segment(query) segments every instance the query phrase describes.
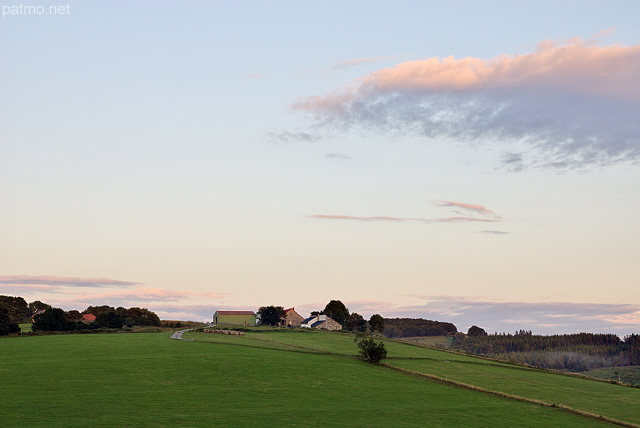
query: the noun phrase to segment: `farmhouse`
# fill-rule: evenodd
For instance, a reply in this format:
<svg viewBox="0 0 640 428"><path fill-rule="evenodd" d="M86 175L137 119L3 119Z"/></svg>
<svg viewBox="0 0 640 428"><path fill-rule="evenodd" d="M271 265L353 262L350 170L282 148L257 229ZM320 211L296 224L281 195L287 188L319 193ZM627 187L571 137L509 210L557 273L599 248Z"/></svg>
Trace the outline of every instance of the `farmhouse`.
<svg viewBox="0 0 640 428"><path fill-rule="evenodd" d="M303 321L300 327L309 328L314 328L328 330L342 330L342 325L337 322L329 317L325 315L317 315L308 318Z"/></svg>
<svg viewBox="0 0 640 428"><path fill-rule="evenodd" d="M293 307L283 311L283 315L281 317L280 325L290 327L300 327L304 319L302 316L297 313Z"/></svg>
<svg viewBox="0 0 640 428"><path fill-rule="evenodd" d="M82 321L85 322L89 323L94 321L96 320L96 316L92 314L82 314Z"/></svg>
<svg viewBox="0 0 640 428"><path fill-rule="evenodd" d="M256 314L252 311L216 311L213 317L213 323L218 324L230 324L245 325L256 326Z"/></svg>

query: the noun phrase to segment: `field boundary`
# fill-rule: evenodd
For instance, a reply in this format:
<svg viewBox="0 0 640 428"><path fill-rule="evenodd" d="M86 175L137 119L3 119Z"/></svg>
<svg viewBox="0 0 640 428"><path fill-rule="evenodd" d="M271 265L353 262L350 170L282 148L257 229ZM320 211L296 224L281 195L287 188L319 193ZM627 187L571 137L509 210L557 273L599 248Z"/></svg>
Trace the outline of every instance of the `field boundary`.
<svg viewBox="0 0 640 428"><path fill-rule="evenodd" d="M474 385L447 379L439 376L397 367L384 363L380 363L379 365L402 373L423 378L440 383L475 391L510 399L551 408L557 408L563 411L591 419L608 422L619 426L631 428L640 428L640 425L622 421L612 418L573 408L562 404L550 403L540 400L533 399L484 388Z"/></svg>

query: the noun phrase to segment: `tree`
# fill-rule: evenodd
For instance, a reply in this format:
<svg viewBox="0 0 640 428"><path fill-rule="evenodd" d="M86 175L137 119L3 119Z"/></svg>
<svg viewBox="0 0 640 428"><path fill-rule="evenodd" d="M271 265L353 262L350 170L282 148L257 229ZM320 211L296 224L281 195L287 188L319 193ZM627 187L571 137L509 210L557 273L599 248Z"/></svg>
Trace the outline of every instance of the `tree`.
<svg viewBox="0 0 640 428"><path fill-rule="evenodd" d="M18 333L20 330L19 324L11 322L8 309L4 306L0 304L0 336L11 335L9 334Z"/></svg>
<svg viewBox="0 0 640 428"><path fill-rule="evenodd" d="M83 311L83 313L88 314L92 314L96 316L96 317L102 313L112 312L116 312L116 309L110 306L106 305L101 305L103 306L92 306L86 307L88 308Z"/></svg>
<svg viewBox="0 0 640 428"><path fill-rule="evenodd" d="M260 307L257 313L258 316L262 325L266 325L275 326L279 324L284 311L284 308L281 306L272 306L266 306Z"/></svg>
<svg viewBox="0 0 640 428"><path fill-rule="evenodd" d="M38 300L28 304L29 311L30 311L32 315L34 315L38 312L47 310L52 308L52 306Z"/></svg>
<svg viewBox="0 0 640 428"><path fill-rule="evenodd" d="M359 333L354 340L360 350L360 354L362 358L371 363L377 364L383 359L387 358L387 352L384 345L383 341L376 341L374 338L363 333Z"/></svg>
<svg viewBox="0 0 640 428"><path fill-rule="evenodd" d="M72 321L73 322L82 320L83 318L82 314L79 311L75 310L71 310L67 312L66 311L65 315L68 321Z"/></svg>
<svg viewBox="0 0 640 428"><path fill-rule="evenodd" d="M470 327L467 334L469 336L486 336L487 334L485 330L482 328L474 325Z"/></svg>
<svg viewBox="0 0 640 428"><path fill-rule="evenodd" d="M133 307L128 309L120 308L116 309L116 313L121 316L122 316L126 323L127 324L142 326L160 326L160 320L158 316L153 312L145 308Z"/></svg>
<svg viewBox="0 0 640 428"><path fill-rule="evenodd" d="M9 317L12 323L17 323L15 324L30 322L31 313L28 306L26 301L21 297L16 297L0 295L0 305L4 305L8 312Z"/></svg>
<svg viewBox="0 0 640 428"><path fill-rule="evenodd" d="M354 312L348 317L346 328L351 331L358 332L362 332L366 331L367 323L365 319L359 314Z"/></svg>
<svg viewBox="0 0 640 428"><path fill-rule="evenodd" d="M325 307L323 311L325 314L334 320L339 323L344 327L347 323L350 315L349 311L346 307L341 301L337 300L331 300Z"/></svg>
<svg viewBox="0 0 640 428"><path fill-rule="evenodd" d="M101 326L104 327L118 329L122 328L124 324L124 320L121 315L117 314L114 310L109 312L103 312L96 316L95 322Z"/></svg>
<svg viewBox="0 0 640 428"><path fill-rule="evenodd" d="M50 308L41 313L34 316L34 322L32 326L32 331L69 331L74 329L74 323L67 321L65 313L61 308Z"/></svg>
<svg viewBox="0 0 640 428"><path fill-rule="evenodd" d="M376 332L382 333L384 330L384 319L381 315L377 314L373 314L369 320L369 324L372 332Z"/></svg>

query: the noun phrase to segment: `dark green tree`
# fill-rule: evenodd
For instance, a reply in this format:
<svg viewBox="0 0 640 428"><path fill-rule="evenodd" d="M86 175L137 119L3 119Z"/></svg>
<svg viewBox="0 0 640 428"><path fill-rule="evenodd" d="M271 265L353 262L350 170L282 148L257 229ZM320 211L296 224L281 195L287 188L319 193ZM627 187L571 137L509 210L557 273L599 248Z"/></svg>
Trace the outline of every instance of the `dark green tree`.
<svg viewBox="0 0 640 428"><path fill-rule="evenodd" d="M32 331L69 331L74 329L74 323L68 321L64 311L59 308L52 308L34 316L34 322L32 326Z"/></svg>
<svg viewBox="0 0 640 428"><path fill-rule="evenodd" d="M88 308L83 311L83 313L88 314L92 314L96 316L96 317L102 313L111 312L115 312L116 310L115 308L107 305L103 305L101 306L92 306L86 307Z"/></svg>
<svg viewBox="0 0 640 428"><path fill-rule="evenodd" d="M30 311L26 301L21 297L17 297L0 295L0 305L4 305L8 312L10 319L12 323L26 323L31 321L31 311Z"/></svg>
<svg viewBox="0 0 640 428"><path fill-rule="evenodd" d="M369 324L372 332L376 332L381 333L384 331L384 319L381 315L377 314L373 314L369 320Z"/></svg>
<svg viewBox="0 0 640 428"><path fill-rule="evenodd" d="M96 316L95 322L101 326L104 327L116 329L122 328L124 324L124 320L121 315L117 314L114 310L109 312L103 312Z"/></svg>
<svg viewBox="0 0 640 428"><path fill-rule="evenodd" d="M153 312L145 308L134 307L126 309L120 307L115 311L126 320L126 324L130 324L140 326L160 326L160 320L158 316Z"/></svg>
<svg viewBox="0 0 640 428"><path fill-rule="evenodd" d="M68 321L73 321L71 322L79 321L83 319L82 315L79 311L75 310L70 310L65 313L65 315Z"/></svg>
<svg viewBox="0 0 640 428"><path fill-rule="evenodd" d="M10 335L11 334L20 332L19 324L11 322L11 320L9 316L9 312L5 306L0 305L0 336Z"/></svg>
<svg viewBox="0 0 640 428"><path fill-rule="evenodd" d="M384 335L391 338L403 337L422 336L449 336L453 335L457 332L457 328L453 323L421 319L419 318L384 318Z"/></svg>
<svg viewBox="0 0 640 428"><path fill-rule="evenodd" d="M284 308L281 306L264 306L259 308L257 314L261 324L264 325L275 326L279 324L284 311Z"/></svg>
<svg viewBox="0 0 640 428"><path fill-rule="evenodd" d="M374 338L363 333L359 333L354 340L360 350L360 354L363 359L371 363L377 364L383 359L387 358L387 353L383 341L376 341Z"/></svg>
<svg viewBox="0 0 640 428"><path fill-rule="evenodd" d="M470 327L467 333L468 336L486 336L487 334L485 330L482 328L474 325Z"/></svg>
<svg viewBox="0 0 640 428"><path fill-rule="evenodd" d="M354 332L362 332L366 331L367 323L365 319L359 314L354 312L355 313L351 313L347 321L346 328L347 329Z"/></svg>
<svg viewBox="0 0 640 428"><path fill-rule="evenodd" d="M342 325L345 329L350 315L349 311L343 303L339 300L332 300L324 307L323 313Z"/></svg>
<svg viewBox="0 0 640 428"><path fill-rule="evenodd" d="M31 313L31 315L35 315L36 313L40 311L44 311L52 308L52 306L38 300L28 304L28 307Z"/></svg>

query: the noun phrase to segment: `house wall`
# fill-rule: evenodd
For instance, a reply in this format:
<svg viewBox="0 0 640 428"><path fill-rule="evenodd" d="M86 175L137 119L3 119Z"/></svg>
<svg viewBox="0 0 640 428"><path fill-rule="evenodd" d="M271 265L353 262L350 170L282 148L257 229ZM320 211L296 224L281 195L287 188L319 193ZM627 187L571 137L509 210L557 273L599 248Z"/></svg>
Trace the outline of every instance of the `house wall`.
<svg viewBox="0 0 640 428"><path fill-rule="evenodd" d="M338 330L342 329L342 325L330 318L328 316L327 319L325 323L323 324L322 328L328 330Z"/></svg>
<svg viewBox="0 0 640 428"><path fill-rule="evenodd" d="M305 319L293 310L289 310L285 315L282 325L296 327L300 327L303 320Z"/></svg>
<svg viewBox="0 0 640 428"><path fill-rule="evenodd" d="M216 323L243 325L247 325L256 326L256 315L228 315L220 314L216 312L213 318L213 322Z"/></svg>

